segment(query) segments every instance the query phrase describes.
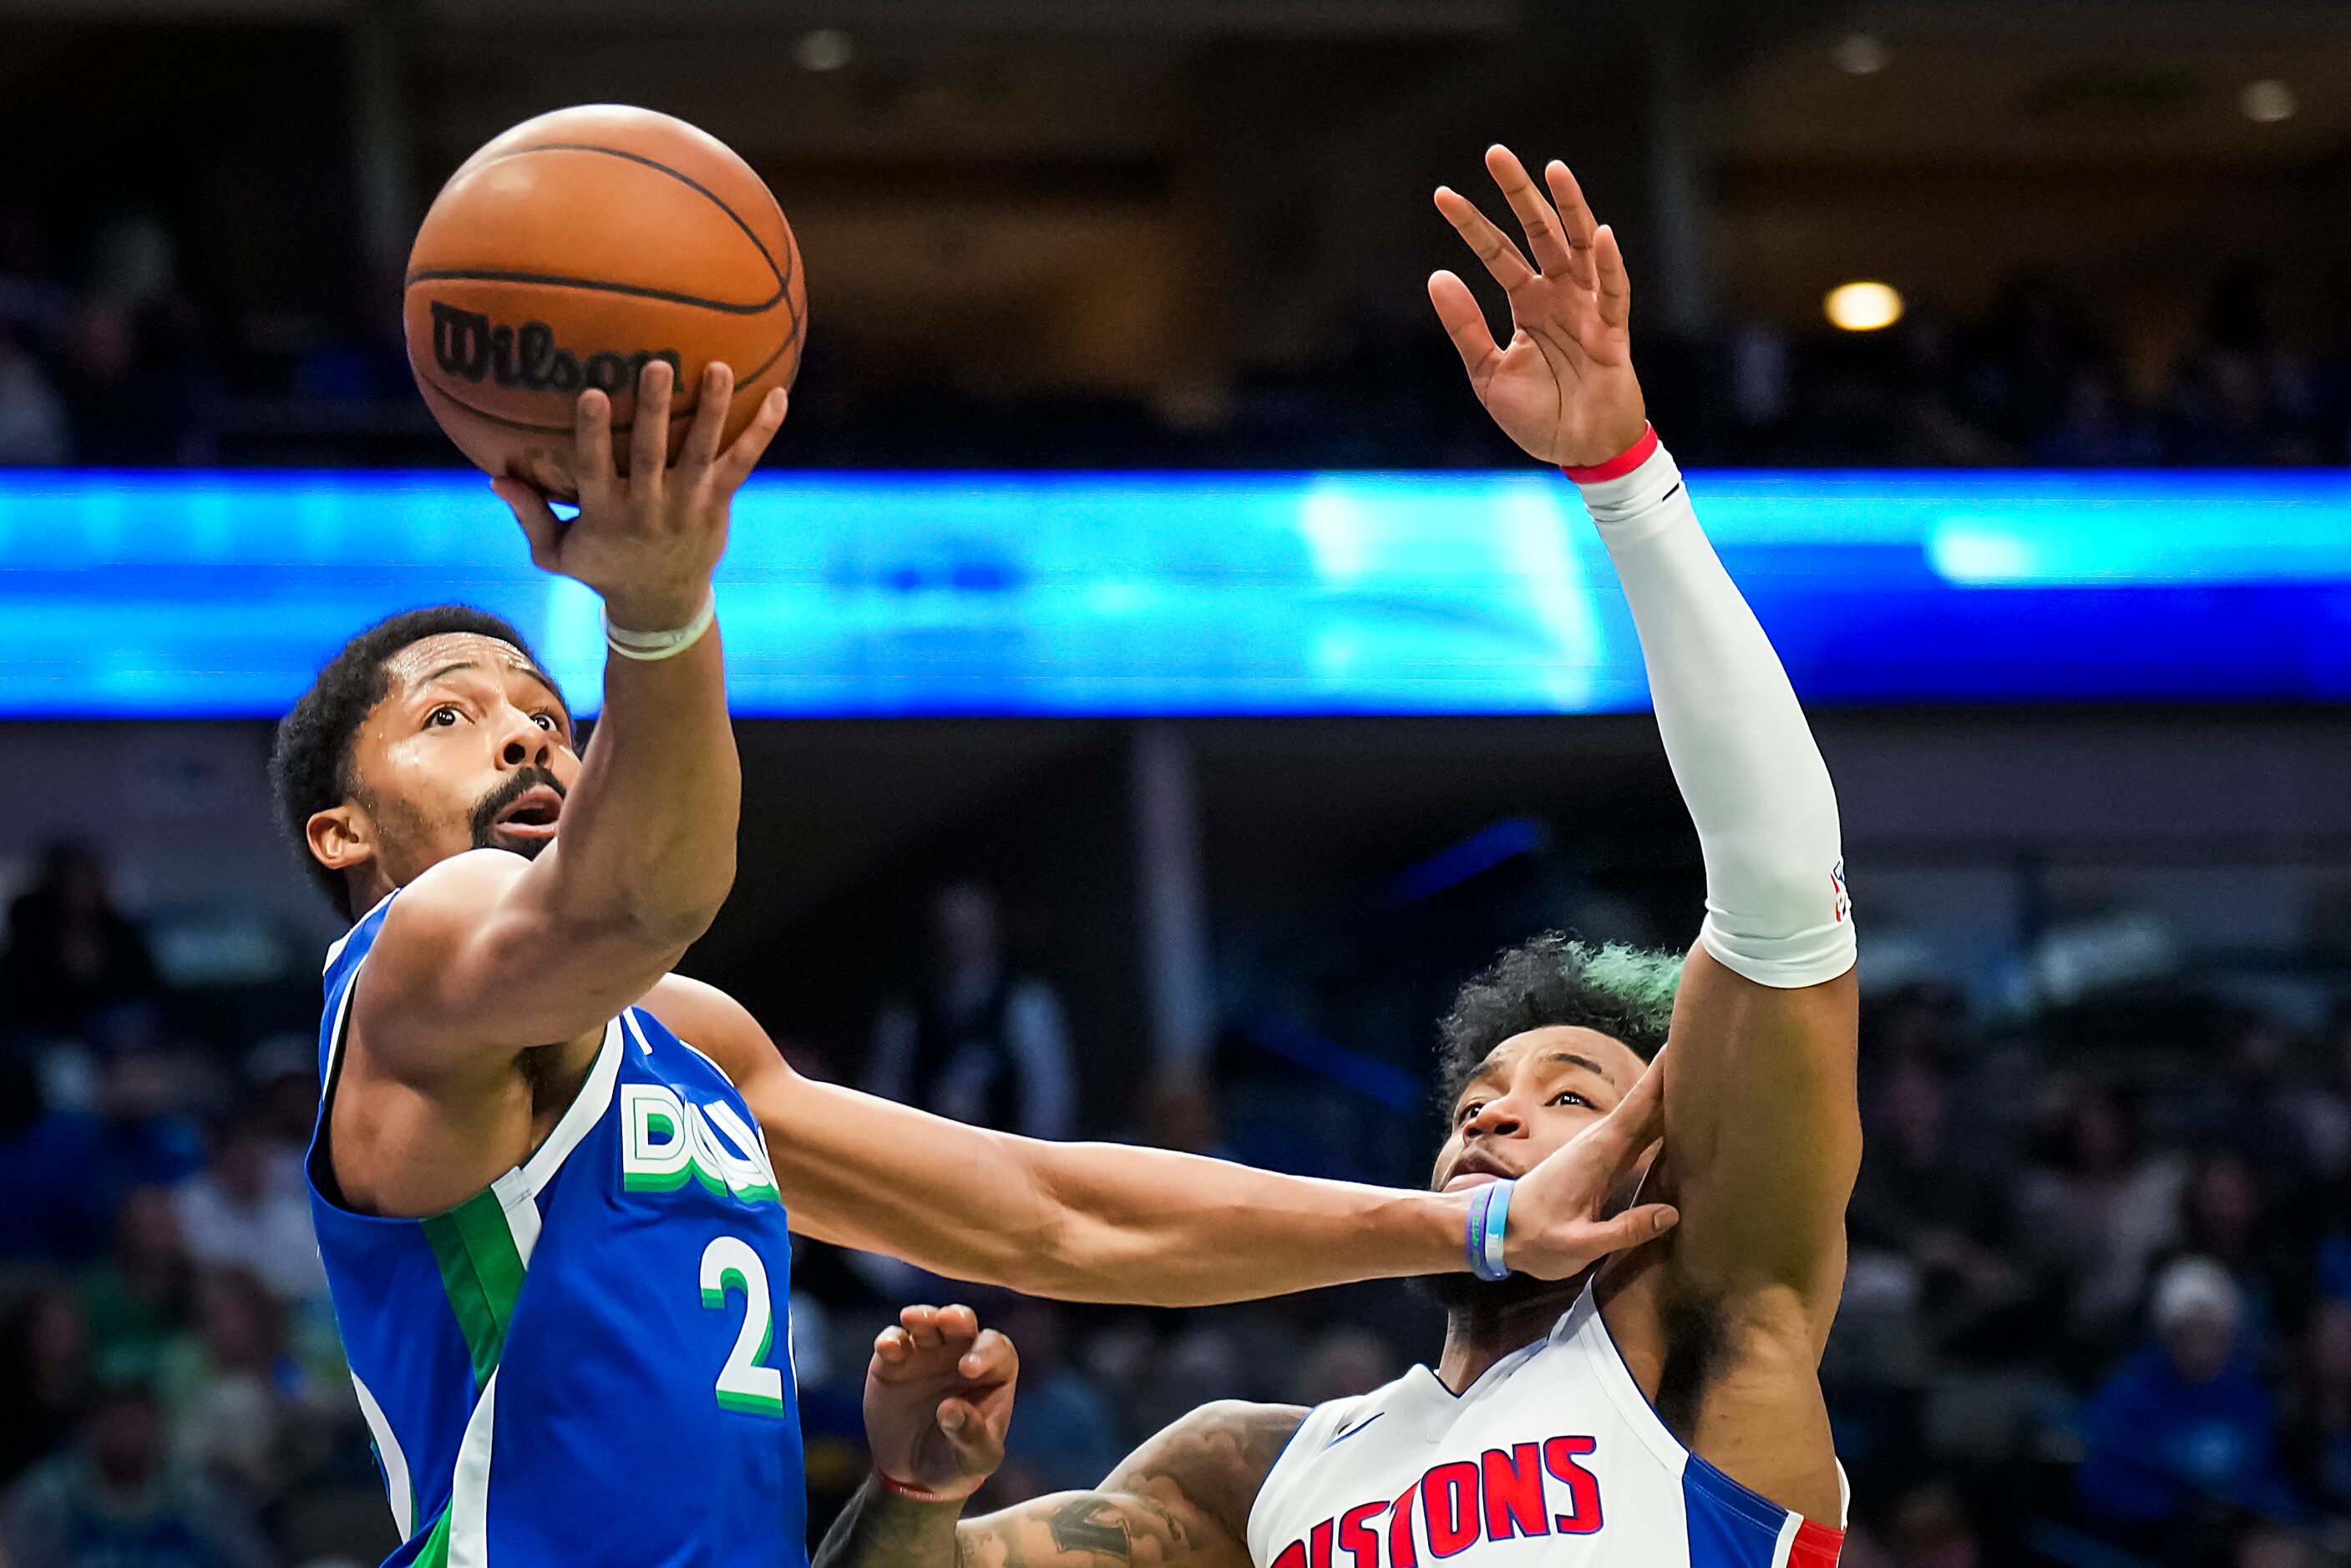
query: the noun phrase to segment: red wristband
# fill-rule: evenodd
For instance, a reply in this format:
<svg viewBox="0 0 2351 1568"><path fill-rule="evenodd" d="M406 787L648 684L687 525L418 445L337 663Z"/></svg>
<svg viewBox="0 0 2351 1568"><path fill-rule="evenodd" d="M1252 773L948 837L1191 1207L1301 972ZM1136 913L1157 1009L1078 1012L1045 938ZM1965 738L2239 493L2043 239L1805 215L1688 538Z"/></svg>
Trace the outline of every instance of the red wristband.
<svg viewBox="0 0 2351 1568"><path fill-rule="evenodd" d="M875 1478L886 1490L898 1496L916 1502L934 1503L965 1501L960 1497L954 1497L900 1480L887 1474L877 1466L873 1471Z"/></svg>
<svg viewBox="0 0 2351 1568"><path fill-rule="evenodd" d="M1656 451L1660 443L1653 426L1646 422L1641 438L1623 452L1601 464L1586 467L1562 465L1563 473L1577 483L1594 483L1619 478L1635 470Z"/></svg>

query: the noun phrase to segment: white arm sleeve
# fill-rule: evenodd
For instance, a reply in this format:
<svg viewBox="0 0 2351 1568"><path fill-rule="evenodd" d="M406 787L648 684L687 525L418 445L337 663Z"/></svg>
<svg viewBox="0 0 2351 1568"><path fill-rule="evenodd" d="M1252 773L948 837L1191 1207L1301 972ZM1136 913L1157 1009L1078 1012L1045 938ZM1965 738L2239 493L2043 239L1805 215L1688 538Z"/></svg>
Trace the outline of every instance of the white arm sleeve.
<svg viewBox="0 0 2351 1568"><path fill-rule="evenodd" d="M1759 984L1789 990L1821 983L1844 973L1856 961L1855 939L1842 862L1837 807L1830 778L1780 659L1701 530L1673 458L1660 446L1629 473L1580 486L1624 587L1641 644L1664 747L1701 842L1707 876L1707 911L1699 940L1724 965Z"/></svg>

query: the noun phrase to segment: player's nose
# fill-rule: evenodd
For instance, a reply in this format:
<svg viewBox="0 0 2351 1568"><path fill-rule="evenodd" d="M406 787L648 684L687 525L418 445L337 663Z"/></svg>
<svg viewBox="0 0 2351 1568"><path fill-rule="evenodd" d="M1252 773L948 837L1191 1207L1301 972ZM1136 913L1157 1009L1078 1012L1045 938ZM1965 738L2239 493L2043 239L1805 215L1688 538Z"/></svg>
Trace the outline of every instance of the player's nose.
<svg viewBox="0 0 2351 1568"><path fill-rule="evenodd" d="M1468 1125L1468 1129L1473 1136L1507 1137L1517 1134L1523 1127L1523 1119L1508 1099L1489 1102L1474 1115Z"/></svg>
<svg viewBox="0 0 2351 1568"><path fill-rule="evenodd" d="M507 768L519 768L527 765L548 766L551 760L554 737L527 716L519 716L500 746L499 760Z"/></svg>

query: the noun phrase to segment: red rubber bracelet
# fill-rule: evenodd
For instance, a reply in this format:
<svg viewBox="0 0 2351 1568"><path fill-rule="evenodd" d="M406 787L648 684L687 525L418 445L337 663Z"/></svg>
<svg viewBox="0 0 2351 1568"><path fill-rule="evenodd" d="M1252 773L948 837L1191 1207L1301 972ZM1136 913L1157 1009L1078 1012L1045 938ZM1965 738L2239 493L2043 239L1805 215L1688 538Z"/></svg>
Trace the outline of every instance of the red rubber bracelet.
<svg viewBox="0 0 2351 1568"><path fill-rule="evenodd" d="M1601 464L1586 467L1562 465L1562 473L1578 483L1593 483L1619 478L1637 469L1661 444L1653 426L1645 421L1644 432L1633 445L1615 457Z"/></svg>
<svg viewBox="0 0 2351 1568"><path fill-rule="evenodd" d="M910 1501L930 1503L965 1501L960 1497L954 1497L899 1480L876 1467L874 1473L876 1480L887 1490L894 1494Z"/></svg>

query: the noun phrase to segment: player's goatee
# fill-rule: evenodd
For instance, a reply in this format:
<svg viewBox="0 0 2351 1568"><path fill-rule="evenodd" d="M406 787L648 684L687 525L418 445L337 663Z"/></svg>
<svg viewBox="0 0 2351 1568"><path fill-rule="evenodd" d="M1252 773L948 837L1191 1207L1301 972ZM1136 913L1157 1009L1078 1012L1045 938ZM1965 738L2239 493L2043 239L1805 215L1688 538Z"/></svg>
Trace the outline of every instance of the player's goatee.
<svg viewBox="0 0 2351 1568"><path fill-rule="evenodd" d="M525 794L541 785L553 790L559 798L566 795L565 788L550 772L535 766L526 766L480 801L474 809L469 819L473 847L505 847L531 859L554 842L553 836L524 839L518 843L498 844L492 836L500 815Z"/></svg>

